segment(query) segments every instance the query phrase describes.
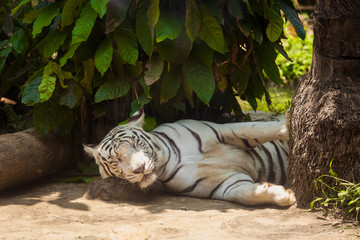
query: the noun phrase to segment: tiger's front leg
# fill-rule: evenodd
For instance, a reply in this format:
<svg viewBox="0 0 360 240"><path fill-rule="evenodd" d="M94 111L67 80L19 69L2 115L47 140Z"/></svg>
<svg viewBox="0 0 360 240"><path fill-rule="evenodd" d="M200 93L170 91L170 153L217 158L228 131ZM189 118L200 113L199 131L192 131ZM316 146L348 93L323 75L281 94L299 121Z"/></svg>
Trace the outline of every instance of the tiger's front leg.
<svg viewBox="0 0 360 240"><path fill-rule="evenodd" d="M275 185L270 183L264 182L266 183L243 183L231 189L223 196L225 200L236 202L247 205L253 205L272 204L280 206L289 206L293 205L296 201L294 192L290 189L286 189L280 185Z"/></svg>

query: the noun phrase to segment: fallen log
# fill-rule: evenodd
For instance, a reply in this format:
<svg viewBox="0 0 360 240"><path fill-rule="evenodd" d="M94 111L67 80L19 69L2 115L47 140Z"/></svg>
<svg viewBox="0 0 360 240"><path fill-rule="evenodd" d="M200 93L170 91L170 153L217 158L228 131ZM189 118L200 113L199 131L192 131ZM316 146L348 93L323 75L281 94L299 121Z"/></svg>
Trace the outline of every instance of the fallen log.
<svg viewBox="0 0 360 240"><path fill-rule="evenodd" d="M72 150L70 142L63 137L53 133L50 133L41 137L37 135L34 129L28 129L20 132L0 135L0 190L23 184L29 183L54 173L63 169L71 163L72 155Z"/></svg>

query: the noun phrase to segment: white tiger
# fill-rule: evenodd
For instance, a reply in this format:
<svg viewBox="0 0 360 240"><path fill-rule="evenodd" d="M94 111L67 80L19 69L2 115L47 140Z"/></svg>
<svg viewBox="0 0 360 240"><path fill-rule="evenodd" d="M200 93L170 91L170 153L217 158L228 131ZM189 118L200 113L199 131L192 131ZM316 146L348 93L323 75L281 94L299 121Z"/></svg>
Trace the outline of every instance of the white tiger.
<svg viewBox="0 0 360 240"><path fill-rule="evenodd" d="M167 192L194 197L225 200L248 205L274 204L280 206L289 206L295 203L295 194L289 189L285 190L280 184L285 184L286 180L288 145L287 147L288 134L287 125L288 117L280 122L249 122L218 124L204 121L184 120L160 125L150 132L145 132L142 128L145 112L141 109L131 117L126 125L116 127L107 134L100 144L93 148L84 145L85 151L95 158L102 178L114 177L124 179L145 189L152 185L156 181L160 181Z"/></svg>

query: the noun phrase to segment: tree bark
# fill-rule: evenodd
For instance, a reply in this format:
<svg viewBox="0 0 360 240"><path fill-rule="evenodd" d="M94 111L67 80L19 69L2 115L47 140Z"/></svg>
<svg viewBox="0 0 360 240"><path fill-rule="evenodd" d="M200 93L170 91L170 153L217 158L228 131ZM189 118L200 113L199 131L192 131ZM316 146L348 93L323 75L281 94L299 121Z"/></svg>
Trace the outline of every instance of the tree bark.
<svg viewBox="0 0 360 240"><path fill-rule="evenodd" d="M292 103L291 111L292 117L290 125L289 185L295 192L299 207L308 208L311 201L320 194L314 189L314 182L320 175L328 173L330 160L334 158L333 169L343 179L360 182L360 33L359 29L360 23L360 1L346 0L318 0L315 7L314 18L314 32L313 55L312 63L308 74L299 79L299 84L296 90Z"/></svg>
<svg viewBox="0 0 360 240"><path fill-rule="evenodd" d="M53 133L50 133L40 138L36 133L34 129L29 129L24 131L16 133L0 135L0 190L2 190L16 185L29 183L63 169L71 163L72 153L71 144L64 138Z"/></svg>

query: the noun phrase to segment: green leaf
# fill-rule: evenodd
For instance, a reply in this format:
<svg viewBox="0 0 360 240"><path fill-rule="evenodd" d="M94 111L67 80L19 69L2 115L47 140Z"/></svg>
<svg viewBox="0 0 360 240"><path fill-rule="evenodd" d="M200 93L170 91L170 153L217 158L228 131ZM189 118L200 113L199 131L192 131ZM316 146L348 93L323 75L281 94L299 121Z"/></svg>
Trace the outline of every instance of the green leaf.
<svg viewBox="0 0 360 240"><path fill-rule="evenodd" d="M106 19L106 33L108 33L112 32L121 24L125 17L131 2L131 0L109 0L111 1L107 4Z"/></svg>
<svg viewBox="0 0 360 240"><path fill-rule="evenodd" d="M226 47L223 32L221 27L219 23L210 10L209 10L203 5L199 5L200 9L201 17L202 20L201 27L199 34L199 37L210 47L216 51L221 52L219 53L225 54L226 50Z"/></svg>
<svg viewBox="0 0 360 240"><path fill-rule="evenodd" d="M253 89L247 88L247 90L245 92L246 99L250 105L253 109L255 112L257 108L258 107L256 99L252 90Z"/></svg>
<svg viewBox="0 0 360 240"><path fill-rule="evenodd" d="M348 202L350 203L346 204L349 206L353 204L358 202L359 200L359 198L357 198L355 199Z"/></svg>
<svg viewBox="0 0 360 240"><path fill-rule="evenodd" d="M12 51L12 46L11 42L7 40L4 40L0 42L1 49L0 52L0 74L6 62L6 60L8 56Z"/></svg>
<svg viewBox="0 0 360 240"><path fill-rule="evenodd" d="M145 93L142 93L138 98L133 100L131 103L131 115L135 113L140 107L142 107L147 104L151 101L151 98L148 98Z"/></svg>
<svg viewBox="0 0 360 240"><path fill-rule="evenodd" d="M25 0L21 1L13 10L12 9L11 16L15 14L20 8L21 7L31 1L32 0Z"/></svg>
<svg viewBox="0 0 360 240"><path fill-rule="evenodd" d="M285 57L288 61L292 61L293 60L289 57L282 44L279 40L278 42L275 42L274 45L275 47L281 55Z"/></svg>
<svg viewBox="0 0 360 240"><path fill-rule="evenodd" d="M349 192L342 190L341 191L337 193L337 196L341 198L342 197L346 197L346 195L349 195Z"/></svg>
<svg viewBox="0 0 360 240"><path fill-rule="evenodd" d="M128 21L124 20L122 23L115 31L114 33L114 37L116 41L121 58L126 62L132 65L135 65L139 55L137 37L131 25Z"/></svg>
<svg viewBox="0 0 360 240"><path fill-rule="evenodd" d="M10 40L12 44L13 49L18 53L20 54L25 53L29 45L28 37L27 36L23 29L19 29L11 36Z"/></svg>
<svg viewBox="0 0 360 240"><path fill-rule="evenodd" d="M280 7L282 11L286 14L291 24L293 25L296 32L299 37L303 40L304 40L306 36L306 32L300 19L297 12L296 11L292 5L287 4L284 0L280 0Z"/></svg>
<svg viewBox="0 0 360 240"><path fill-rule="evenodd" d="M90 0L91 7L97 12L101 19L105 14L106 12L106 6L109 1L110 0Z"/></svg>
<svg viewBox="0 0 360 240"><path fill-rule="evenodd" d="M57 30L53 31L51 31L38 45L38 47L39 51L43 54L44 58L50 58L59 48L64 42L67 37L67 34Z"/></svg>
<svg viewBox="0 0 360 240"><path fill-rule="evenodd" d="M166 102L174 97L178 91L181 85L182 79L182 75L181 68L179 67L171 67L169 72L166 71L162 73L161 80L160 103L162 103Z"/></svg>
<svg viewBox="0 0 360 240"><path fill-rule="evenodd" d="M52 70L57 76L62 87L62 88L66 88L67 86L64 82L65 79L69 79L74 78L71 73L72 72L67 72L63 71L59 65L56 62L50 61L49 64L50 65Z"/></svg>
<svg viewBox="0 0 360 240"><path fill-rule="evenodd" d="M194 56L199 59L210 69L212 69L213 60L214 52L210 47L203 42L202 41L199 43L194 43L191 53L192 56Z"/></svg>
<svg viewBox="0 0 360 240"><path fill-rule="evenodd" d="M71 44L73 45L77 43L82 42L87 40L91 32L98 14L96 12L91 6L90 3L87 3L82 10L79 18L75 21L75 26L72 32L72 39Z"/></svg>
<svg viewBox="0 0 360 240"><path fill-rule="evenodd" d="M260 46L261 48L261 64L265 72L270 79L274 82L279 84L281 82L279 70L275 62L275 60L277 56L277 54L274 48L274 45L267 41L264 41L262 45Z"/></svg>
<svg viewBox="0 0 360 240"><path fill-rule="evenodd" d="M52 20L59 14L60 10L59 5L55 4L52 4L46 7L40 12L33 25L33 29L32 34L34 39L36 35L42 31L43 27L45 27L51 24Z"/></svg>
<svg viewBox="0 0 360 240"><path fill-rule="evenodd" d="M101 42L100 43L95 53L95 65L98 70L101 74L101 77L107 71L110 66L112 59L113 54L112 39L106 39Z"/></svg>
<svg viewBox="0 0 360 240"><path fill-rule="evenodd" d="M191 107L194 107L194 102L192 98L193 94L193 90L189 83L185 78L184 76L182 79L182 88L186 98L189 103Z"/></svg>
<svg viewBox="0 0 360 240"><path fill-rule="evenodd" d="M83 97L81 90L75 82L74 80L70 80L67 88L62 90L59 100L59 104L62 105L69 107L71 109L78 105L81 100L82 95Z"/></svg>
<svg viewBox="0 0 360 240"><path fill-rule="evenodd" d="M182 29L182 23L179 17L175 14L165 10L162 10L157 24L155 29L156 39L157 42L160 42L168 38L168 39L172 40L178 37Z"/></svg>
<svg viewBox="0 0 360 240"><path fill-rule="evenodd" d="M161 58L168 62L172 65L179 65L186 61L190 53L191 49L191 42L186 33L184 29L183 30L176 39L172 40L167 39L159 43L157 43L156 48Z"/></svg>
<svg viewBox="0 0 360 240"><path fill-rule="evenodd" d="M251 24L250 24L248 19L239 19L237 23L239 28L243 34L245 36L249 36L249 35L251 32Z"/></svg>
<svg viewBox="0 0 360 240"><path fill-rule="evenodd" d="M257 66L257 74L255 75L251 75L248 84L248 89L251 89L254 96L256 98L260 100L261 100L265 92L265 90L263 78L263 74L260 68L260 66Z"/></svg>
<svg viewBox="0 0 360 240"><path fill-rule="evenodd" d="M1 73L1 72L6 62L7 55L6 57L0 58L0 75Z"/></svg>
<svg viewBox="0 0 360 240"><path fill-rule="evenodd" d="M68 50L65 54L60 60L60 65L61 67L64 66L69 58L72 58L76 50L80 45L82 43L78 43L74 44L70 45L70 46Z"/></svg>
<svg viewBox="0 0 360 240"><path fill-rule="evenodd" d="M269 20L269 22L274 22L278 21L279 17L281 17L280 11L280 7L278 3L273 1L264 1L263 4L263 13L265 18ZM254 10L257 11L259 10ZM259 9L260 11L260 8Z"/></svg>
<svg viewBox="0 0 360 240"><path fill-rule="evenodd" d="M55 76L51 76L53 73L53 71L50 64L49 64L44 68L42 80L40 85L39 85L38 89L40 96L41 102L43 102L49 100L52 95L53 91L55 90L56 82L56 78Z"/></svg>
<svg viewBox="0 0 360 240"><path fill-rule="evenodd" d="M62 128L60 132L65 133L69 132L72 125L73 118L72 111L68 108L64 106L60 105L55 101L50 100L43 103L36 105L33 112L33 119L34 127L37 132L40 136L46 134L56 126L58 126Z"/></svg>
<svg viewBox="0 0 360 240"><path fill-rule="evenodd" d="M310 211L312 211L315 203L319 201L322 201L324 199L322 198L316 198L315 200L310 203Z"/></svg>
<svg viewBox="0 0 360 240"><path fill-rule="evenodd" d="M335 177L337 177L337 173L336 173L332 170L332 166L334 159L335 158L331 159L329 166L329 172L330 176Z"/></svg>
<svg viewBox="0 0 360 240"><path fill-rule="evenodd" d="M33 105L41 102L40 94L38 88L42 81L43 68L39 70L32 75L29 82L24 85L24 90L22 94L22 103L28 105L32 106Z"/></svg>
<svg viewBox="0 0 360 240"><path fill-rule="evenodd" d="M7 44L9 46L12 44L9 45L9 40L7 39L0 41L0 49L1 51L3 47L4 48Z"/></svg>
<svg viewBox="0 0 360 240"><path fill-rule="evenodd" d="M237 66L233 65L233 70L231 75L230 76L230 81L235 88L238 94L239 95L243 94L245 91L247 87L251 72L251 68L249 62L250 61L246 61L244 65L240 68Z"/></svg>
<svg viewBox="0 0 360 240"><path fill-rule="evenodd" d="M11 36L13 34L14 28L14 22L12 17L11 17L9 12L6 11L1 13L2 26L2 30L7 36Z"/></svg>
<svg viewBox="0 0 360 240"><path fill-rule="evenodd" d="M272 102L271 99L270 95L266 88L264 88L265 99L267 104L267 105L271 105Z"/></svg>
<svg viewBox="0 0 360 240"><path fill-rule="evenodd" d="M83 62L84 70L84 76L82 80L80 81L80 85L85 89L86 93L88 93L90 96L92 93L92 83L94 76L94 72L95 64L93 59L89 59Z"/></svg>
<svg viewBox="0 0 360 240"><path fill-rule="evenodd" d="M33 22L37 18L40 13L44 8L39 8L37 9L36 9L27 13L22 20L23 23L29 23L29 24Z"/></svg>
<svg viewBox="0 0 360 240"><path fill-rule="evenodd" d="M212 0L208 1L200 0L199 2L209 10L217 20L220 23L218 24L224 25L224 21L223 12L221 5L220 0ZM221 0L224 1L225 3L225 0Z"/></svg>
<svg viewBox="0 0 360 240"><path fill-rule="evenodd" d="M149 6L149 0L143 0L138 3L139 5L136 14L136 25L135 27L138 40L142 48L149 57L151 57L154 50L153 31L152 33L150 28L147 24L143 24L148 22L147 10Z"/></svg>
<svg viewBox="0 0 360 240"><path fill-rule="evenodd" d="M266 29L266 34L270 41L273 42L277 41L283 31L283 21L281 16L273 9L269 7L265 9L265 16L269 19L270 23L268 25ZM267 6L267 4L264 5Z"/></svg>
<svg viewBox="0 0 360 240"><path fill-rule="evenodd" d="M227 7L230 14L232 16L238 19L244 19L244 10L242 6L242 2L241 1L233 0L227 0Z"/></svg>
<svg viewBox="0 0 360 240"><path fill-rule="evenodd" d="M253 30L252 36L256 41L257 42L261 44L263 40L263 36L262 29L259 25L258 22L253 22L252 21L251 26Z"/></svg>
<svg viewBox="0 0 360 240"><path fill-rule="evenodd" d="M152 39L154 39L154 35L153 37L155 27L158 22L160 14L159 4L159 0L150 0L150 2L149 7L147 11L148 21L147 23L150 29L152 35Z"/></svg>
<svg viewBox="0 0 360 240"><path fill-rule="evenodd" d="M64 5L61 15L61 26L62 30L65 26L71 25L80 14L83 6L87 1L88 0L67 0Z"/></svg>
<svg viewBox="0 0 360 240"><path fill-rule="evenodd" d="M144 93L147 98L148 98L152 97L150 95L150 87L146 85L148 84L145 83L145 81L144 77L140 77L142 78L138 78L140 79L138 80L140 85L142 86Z"/></svg>
<svg viewBox="0 0 360 240"><path fill-rule="evenodd" d="M130 77L135 78L139 77L143 72L143 68L142 63L144 62L140 61L136 61L135 65L125 65L126 69L126 71L129 75Z"/></svg>
<svg viewBox="0 0 360 240"><path fill-rule="evenodd" d="M173 103L172 106L173 107L178 110L182 111L182 112L186 113L186 104L184 102L180 101L177 101Z"/></svg>
<svg viewBox="0 0 360 240"><path fill-rule="evenodd" d="M183 68L184 76L187 81L195 92L201 101L207 104L209 103L213 94L215 87L215 82L214 77L211 70L204 65L201 61L194 58L190 58L184 63Z"/></svg>
<svg viewBox="0 0 360 240"><path fill-rule="evenodd" d="M271 61L273 62L267 60L263 65L264 69L265 72L270 79L274 82L278 84L282 83L281 78L280 80L280 75L278 67L274 61Z"/></svg>
<svg viewBox="0 0 360 240"><path fill-rule="evenodd" d="M149 86L156 82L160 77L163 71L164 65L164 61L158 56L154 56L153 58L149 59L145 65L146 66L144 67L148 69L144 72L144 78L147 85L148 86Z"/></svg>
<svg viewBox="0 0 360 240"><path fill-rule="evenodd" d="M62 71L62 73L65 79L74 79L74 77L71 72L66 71ZM54 71L56 74L58 73L54 70Z"/></svg>
<svg viewBox="0 0 360 240"><path fill-rule="evenodd" d="M186 32L192 44L192 42L194 42L200 31L201 25L201 17L200 12L197 5L196 0L186 0L186 17L185 22Z"/></svg>
<svg viewBox="0 0 360 240"><path fill-rule="evenodd" d="M243 0L243 1L246 5L247 9L251 15L254 15L253 10L252 12L251 6L249 2L249 0Z"/></svg>
<svg viewBox="0 0 360 240"><path fill-rule="evenodd" d="M145 117L144 120L143 129L148 132L148 131L152 131L156 126L157 125L156 118L152 117Z"/></svg>
<svg viewBox="0 0 360 240"><path fill-rule="evenodd" d="M126 66L125 63L121 57L119 51L119 49L115 48L114 47L114 52L113 56L112 67L111 72L117 76L124 76L124 66Z"/></svg>
<svg viewBox="0 0 360 240"><path fill-rule="evenodd" d="M266 34L270 41L274 42L278 40L282 32L283 25L282 20L280 23L280 21L278 22L270 22L266 29Z"/></svg>
<svg viewBox="0 0 360 240"><path fill-rule="evenodd" d="M129 79L121 79L117 77L111 76L97 91L95 95L95 102L99 102L110 99L115 99L125 95L128 93L132 85Z"/></svg>

